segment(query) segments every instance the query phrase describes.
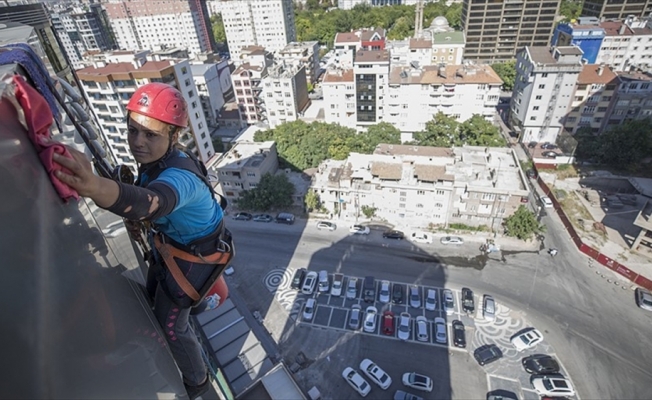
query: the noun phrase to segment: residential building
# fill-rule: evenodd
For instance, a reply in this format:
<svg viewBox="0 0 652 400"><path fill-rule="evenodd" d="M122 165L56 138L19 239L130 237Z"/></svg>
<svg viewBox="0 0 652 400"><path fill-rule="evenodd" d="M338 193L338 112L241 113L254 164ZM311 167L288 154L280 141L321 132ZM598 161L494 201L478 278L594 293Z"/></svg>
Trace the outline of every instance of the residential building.
<svg viewBox="0 0 652 400"><path fill-rule="evenodd" d="M439 111L462 122L477 114L492 122L499 99L503 82L491 67L484 65L480 66L469 64L453 66L395 67L391 70L383 120L393 125L402 132L402 141L407 142L413 140L412 133L424 130L427 124Z"/></svg>
<svg viewBox="0 0 652 400"><path fill-rule="evenodd" d="M555 29L552 41L552 46L577 46L583 51L583 59L586 63L593 64L597 63L598 54L605 36L605 30L601 27L599 19L594 17L580 17L576 22L564 23L560 23Z"/></svg>
<svg viewBox="0 0 652 400"><path fill-rule="evenodd" d="M266 142L238 142L216 162L209 168L218 178L218 183L215 189L217 193L225 197L227 201L232 202L240 198L242 191L256 188L264 174L275 174L278 169L278 156L275 142L271 141Z"/></svg>
<svg viewBox="0 0 652 400"><path fill-rule="evenodd" d="M604 21L599 24L605 30L606 34L599 51L596 62L610 65L615 71L626 71L633 67L646 68L652 65L652 30L646 20L642 21L637 19L629 18L623 21Z"/></svg>
<svg viewBox="0 0 652 400"><path fill-rule="evenodd" d="M464 147L445 148L379 144L373 154L352 153L343 161L327 160L320 165L314 178L312 187L319 195L324 207L338 217L347 218L363 218L362 207L375 208L375 217L381 218L394 225L409 226L413 229L426 229L438 226L445 227L452 223L460 223L472 226L486 226L494 231L501 230L503 220L515 212L529 194L528 186L517 157L513 150L508 148Z"/></svg>
<svg viewBox="0 0 652 400"><path fill-rule="evenodd" d="M573 99L575 88L579 74L582 70L582 51L578 46L556 47L533 47L528 46L517 54L516 63L516 75L510 107L510 115L511 125L519 136L521 142L555 142L558 135L563 127L564 118Z"/></svg>
<svg viewBox="0 0 652 400"><path fill-rule="evenodd" d="M364 4L372 6L380 6L403 5L416 5L420 0L338 0L337 5L339 9L349 10L353 8L358 5ZM422 0L425 3L431 2L435 0Z"/></svg>
<svg viewBox="0 0 652 400"><path fill-rule="evenodd" d="M353 71L355 81L356 117L356 124L359 129L363 129L370 125L373 125L383 121L385 99L389 77L389 69L390 61L389 52L385 50L360 50L355 54ZM343 104L335 104L336 108L344 113Z"/></svg>
<svg viewBox="0 0 652 400"><path fill-rule="evenodd" d="M634 120L652 117L652 72L633 71L631 72L617 72L618 79L618 83L606 116L602 125L602 131L606 130L630 120Z"/></svg>
<svg viewBox="0 0 652 400"><path fill-rule="evenodd" d="M303 113L310 103L308 96L307 84L305 70L303 66L297 67L292 65L278 64L268 68L268 75L262 79L262 94L258 99L265 103L260 105L267 113L267 118L270 128L274 128L280 124L297 120L300 113Z"/></svg>
<svg viewBox="0 0 652 400"><path fill-rule="evenodd" d="M578 77L576 87L571 105L564 121L564 128L569 132L575 134L579 128L590 128L592 132L598 133L607 118L607 113L613 99L615 90L618 85L618 79L616 74L609 66L591 64L584 65Z"/></svg>
<svg viewBox="0 0 652 400"><path fill-rule="evenodd" d="M346 69L337 68L326 71L322 80L321 86L323 90L324 110L324 118L326 123L337 123L345 127L355 128L357 123L356 108L356 95L355 76L352 68Z"/></svg>
<svg viewBox="0 0 652 400"><path fill-rule="evenodd" d="M262 105L262 99L260 95L262 91L261 80L267 76L268 68L272 65L273 59L270 53L260 46L246 46L241 49L241 53L242 62L231 74L235 95L236 103L240 106L241 115L244 121L249 124L253 124L267 120L267 114Z"/></svg>
<svg viewBox="0 0 652 400"><path fill-rule="evenodd" d="M309 41L307 42L291 42L283 49L277 52L275 59L280 62L297 67L304 66L307 81L313 84L316 82L321 72L319 52L319 41Z"/></svg>
<svg viewBox="0 0 652 400"><path fill-rule="evenodd" d="M198 53L215 51L216 45L213 36L205 1L199 0L178 0L174 1L164 0L111 0L102 3L110 20L112 29L119 47L125 50L134 50L147 49L155 51L170 48L181 47L187 49L192 56Z"/></svg>
<svg viewBox="0 0 652 400"><path fill-rule="evenodd" d="M227 62L224 60L218 63L190 64L191 73L197 89L197 93L200 100L202 109L206 119L209 128L217 128L219 125L219 114L228 99L225 94L233 94L233 89L231 79L230 70Z"/></svg>
<svg viewBox="0 0 652 400"><path fill-rule="evenodd" d="M483 0L464 0L462 12L462 26L466 36L465 59L490 63L512 60L518 51L527 46L548 46L552 35L560 0L517 0L490 2Z"/></svg>
<svg viewBox="0 0 652 400"><path fill-rule="evenodd" d="M407 66L416 61L421 66L445 64L448 65L461 65L463 60L465 40L463 32L459 31L443 32L435 33L431 38L410 38L405 40L387 41L387 48L390 52L392 66Z"/></svg>
<svg viewBox="0 0 652 400"><path fill-rule="evenodd" d="M136 53L127 51L116 51L106 57L106 62L99 62L94 66L81 69L76 71L82 87L99 122L101 130L115 159L136 169L136 164L129 151L127 141L127 114L126 105L138 87L151 82L161 82L169 84L179 89L188 105L189 117L189 130L178 140L196 154L204 163L215 155L206 120L192 75L190 65L187 60L148 61L146 57L147 52Z"/></svg>
<svg viewBox="0 0 652 400"><path fill-rule="evenodd" d="M649 16L652 11L652 0L584 0L581 15L586 16L591 16L603 19L616 19L621 20L631 15L641 18Z"/></svg>
<svg viewBox="0 0 652 400"><path fill-rule="evenodd" d="M369 29L362 29L350 32L336 33L334 40L334 50L353 50L354 52L360 50L381 50L385 49L386 31L382 28L373 28Z"/></svg>
<svg viewBox="0 0 652 400"><path fill-rule="evenodd" d="M242 47L254 45L261 46L272 52L284 49L287 44L296 40L296 31L294 17L294 12L292 0L232 0L221 4L222 15L228 44L232 60L237 63L241 63L240 56Z"/></svg>

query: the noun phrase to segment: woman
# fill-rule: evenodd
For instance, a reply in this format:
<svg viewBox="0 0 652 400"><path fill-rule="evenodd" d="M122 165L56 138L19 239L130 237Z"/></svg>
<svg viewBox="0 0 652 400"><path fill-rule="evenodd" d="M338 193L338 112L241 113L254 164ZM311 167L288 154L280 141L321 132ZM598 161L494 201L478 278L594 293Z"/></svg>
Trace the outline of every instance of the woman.
<svg viewBox="0 0 652 400"><path fill-rule="evenodd" d="M131 221L149 221L153 229L149 241L156 243L155 262L148 271L147 289L154 302L154 312L165 333L171 351L183 376L188 396L193 399L206 392L210 384L199 344L188 320L191 307L201 301L200 293L205 294L232 256L230 237L223 226L223 213L199 164L194 158L174 147L180 133L188 124L187 106L180 92L172 86L161 83L151 83L138 88L128 103L128 143L134 158L140 165L136 186L97 176L93 173L91 165L82 153L71 150L74 160L56 156L55 161L70 170L70 174L59 172L57 177L77 191L80 195L91 198L97 205Z"/></svg>

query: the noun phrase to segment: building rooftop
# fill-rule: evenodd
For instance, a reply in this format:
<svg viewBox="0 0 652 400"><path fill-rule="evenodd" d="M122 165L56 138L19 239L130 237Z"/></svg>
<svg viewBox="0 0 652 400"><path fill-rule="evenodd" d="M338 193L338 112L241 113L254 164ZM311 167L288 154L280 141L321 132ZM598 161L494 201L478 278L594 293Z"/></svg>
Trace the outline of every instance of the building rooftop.
<svg viewBox="0 0 652 400"><path fill-rule="evenodd" d="M616 79L617 77L616 73L612 70L610 66L603 66L595 64L587 64L583 66L583 67L578 77L578 84L606 84Z"/></svg>
<svg viewBox="0 0 652 400"><path fill-rule="evenodd" d="M275 145L275 141L257 142L238 141L219 161L215 166L215 168L222 169L240 169L246 167L257 167Z"/></svg>
<svg viewBox="0 0 652 400"><path fill-rule="evenodd" d="M483 65L474 65L447 65L443 67L434 65L424 66L417 69L410 67L398 66L391 69L389 76L389 85L408 84L491 84L501 85L503 82L493 69L489 66Z"/></svg>
<svg viewBox="0 0 652 400"><path fill-rule="evenodd" d="M128 74L136 72L151 72L162 71L174 65L174 61L170 60L166 60L162 61L149 61L138 68L133 64L128 62L110 63L103 67L88 67L80 69L76 71L78 76L83 79L118 74Z"/></svg>
<svg viewBox="0 0 652 400"><path fill-rule="evenodd" d="M525 51L529 53L529 58L535 63L545 65L557 65L566 64L563 59L561 61L556 59L553 55L553 50L556 49L563 56L569 56L578 55L580 56L584 53L576 46L560 46L556 47L540 46L526 46ZM576 64L578 61L573 58L570 64Z"/></svg>
<svg viewBox="0 0 652 400"><path fill-rule="evenodd" d="M428 39L423 39L411 38L409 41L409 48L412 49L430 49L432 46L432 41Z"/></svg>
<svg viewBox="0 0 652 400"><path fill-rule="evenodd" d="M382 28L375 28L366 30L362 29L357 31L336 33L334 40L334 44L353 43L358 43L362 41L381 40L385 38L385 30Z"/></svg>
<svg viewBox="0 0 652 400"><path fill-rule="evenodd" d="M626 36L633 35L634 33L631 28L621 21L603 21L598 25L605 30L606 36Z"/></svg>
<svg viewBox="0 0 652 400"><path fill-rule="evenodd" d="M313 49L316 44L318 44L318 41L305 41L303 42L291 42L286 45L286 47L279 51L280 54L286 53L301 52L307 50Z"/></svg>
<svg viewBox="0 0 652 400"><path fill-rule="evenodd" d="M451 31L447 32L440 32L432 34L432 41L433 45L458 44L465 44L465 39L464 32L460 31Z"/></svg>
<svg viewBox="0 0 652 400"><path fill-rule="evenodd" d="M243 46L241 49L241 53L245 53L251 55L264 55L265 53L265 49L263 46L253 45L249 45L247 46Z"/></svg>
<svg viewBox="0 0 652 400"><path fill-rule="evenodd" d="M274 65L267 70L268 78L275 79L290 79L297 75L302 68L306 68L303 66L299 66L292 64L288 64L280 63Z"/></svg>
<svg viewBox="0 0 652 400"><path fill-rule="evenodd" d="M562 55L583 55L583 51L578 47L574 46L559 46L555 49Z"/></svg>
<svg viewBox="0 0 652 400"><path fill-rule="evenodd" d="M373 154L392 155L394 156L399 155L414 155L426 157L452 157L454 153L452 148L424 146L398 145L394 144L378 144Z"/></svg>
<svg viewBox="0 0 652 400"><path fill-rule="evenodd" d="M260 72L264 69L260 66L256 65L252 65L248 63L242 63L232 74L232 75L236 75L241 73L245 71L253 71Z"/></svg>
<svg viewBox="0 0 652 400"><path fill-rule="evenodd" d="M322 84L332 83L349 82L354 82L354 73L353 69L335 69L333 70L327 70L324 75L323 79Z"/></svg>
<svg viewBox="0 0 652 400"><path fill-rule="evenodd" d="M616 73L619 78L623 80L630 81L652 81L652 73L638 70L640 71L617 71Z"/></svg>
<svg viewBox="0 0 652 400"><path fill-rule="evenodd" d="M364 62L362 63L375 62L389 62L390 56L389 51L385 50L360 50L355 53L354 59L354 63L359 63Z"/></svg>

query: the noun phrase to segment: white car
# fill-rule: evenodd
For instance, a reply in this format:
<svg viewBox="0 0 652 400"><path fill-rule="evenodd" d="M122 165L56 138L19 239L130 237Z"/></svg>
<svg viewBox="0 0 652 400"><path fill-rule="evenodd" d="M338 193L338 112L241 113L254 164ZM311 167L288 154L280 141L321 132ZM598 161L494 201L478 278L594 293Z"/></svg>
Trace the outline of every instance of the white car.
<svg viewBox="0 0 652 400"><path fill-rule="evenodd" d="M379 366L369 359L363 359L359 366L360 370L364 373L376 384L383 390L387 390L392 383L391 377L383 370Z"/></svg>
<svg viewBox="0 0 652 400"><path fill-rule="evenodd" d="M418 243L427 244L431 244L433 241L432 235L430 233L422 232L414 232L410 237L411 241Z"/></svg>
<svg viewBox="0 0 652 400"><path fill-rule="evenodd" d="M398 337L400 340L407 341L410 336L410 322L411 316L408 312L404 312L400 314L398 327L397 332L398 330Z"/></svg>
<svg viewBox="0 0 652 400"><path fill-rule="evenodd" d="M541 196L541 201L542 205L546 208L553 208L554 206L549 197L543 196L542 198Z"/></svg>
<svg viewBox="0 0 652 400"><path fill-rule="evenodd" d="M382 280L381 283L379 293L379 302L384 303L389 303L390 301L390 282L387 280Z"/></svg>
<svg viewBox="0 0 652 400"><path fill-rule="evenodd" d="M426 310L431 311L432 311L436 310L437 304L437 297L436 293L437 293L435 289L427 289L427 292L425 300L425 306Z"/></svg>
<svg viewBox="0 0 652 400"><path fill-rule="evenodd" d="M536 328L531 328L526 331L522 333L511 338L511 342L514 346L519 352L530 348L534 347L543 340L543 336Z"/></svg>
<svg viewBox="0 0 652 400"><path fill-rule="evenodd" d="M308 299L305 305L303 313L303 319L307 321L309 321L313 319L316 303L316 302L314 298L309 298L311 299Z"/></svg>
<svg viewBox="0 0 652 400"><path fill-rule="evenodd" d="M575 392L570 381L562 377L552 377L544 376L543 377L533 378L531 382L536 392L541 396L574 396Z"/></svg>
<svg viewBox="0 0 652 400"><path fill-rule="evenodd" d="M446 321L442 317L438 317L434 319L435 325L435 340L439 343L443 344L447 343L447 332Z"/></svg>
<svg viewBox="0 0 652 400"><path fill-rule="evenodd" d="M301 291L303 294L310 295L314 292L316 284L317 284L318 276L317 272L313 271L310 271L306 274Z"/></svg>
<svg viewBox="0 0 652 400"><path fill-rule="evenodd" d="M331 295L334 296L339 296L342 294L343 282L343 278L344 278L343 274L341 274L337 273L333 275L333 281L331 289Z"/></svg>
<svg viewBox="0 0 652 400"><path fill-rule="evenodd" d="M442 237L440 241L442 245L443 244L451 244L460 245L464 243L463 239L461 237L453 236L445 236L447 237Z"/></svg>
<svg viewBox="0 0 652 400"><path fill-rule="evenodd" d="M370 228L365 226L359 225L352 225L349 229L350 232L356 234L364 235L368 235L370 232Z"/></svg>
<svg viewBox="0 0 652 400"><path fill-rule="evenodd" d="M416 340L423 342L429 342L429 335L428 330L429 326L427 319L423 316L416 316Z"/></svg>
<svg viewBox="0 0 652 400"><path fill-rule="evenodd" d="M357 296L357 283L358 279L354 277L350 277L352 278L349 278L347 287L346 296L347 299L355 299Z"/></svg>
<svg viewBox="0 0 652 400"><path fill-rule="evenodd" d="M337 230L336 229L337 227L335 223L330 222L326 221L321 221L317 223L317 228L320 230L325 229L331 231Z"/></svg>
<svg viewBox="0 0 652 400"><path fill-rule="evenodd" d="M443 292L443 307L446 313L446 315L451 315L453 314L455 310L454 303L454 299L452 291L449 289L444 289Z"/></svg>
<svg viewBox="0 0 652 400"><path fill-rule="evenodd" d="M408 372L403 374L402 379L402 383L406 386L422 391L431 392L433 388L433 383L431 378L427 376L413 372Z"/></svg>
<svg viewBox="0 0 652 400"><path fill-rule="evenodd" d="M346 367L342 373L343 377L351 387L363 397L365 397L370 393L371 388L367 381L358 373L351 367Z"/></svg>
<svg viewBox="0 0 652 400"><path fill-rule="evenodd" d="M378 312L376 307L372 306L370 306L366 308L364 323L364 331L373 333L376 329L376 317Z"/></svg>

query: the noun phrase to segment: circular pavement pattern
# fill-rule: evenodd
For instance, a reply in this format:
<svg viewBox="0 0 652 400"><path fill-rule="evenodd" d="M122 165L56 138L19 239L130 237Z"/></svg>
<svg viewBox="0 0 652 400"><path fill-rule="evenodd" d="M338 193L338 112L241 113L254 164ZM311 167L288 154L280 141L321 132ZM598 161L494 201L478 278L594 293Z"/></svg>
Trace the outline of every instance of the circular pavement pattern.
<svg viewBox="0 0 652 400"><path fill-rule="evenodd" d="M275 268L268 272L263 279L265 285L268 290L272 293L276 292L279 288L283 289L288 287L291 280L292 271L288 270L284 270L279 268Z"/></svg>

